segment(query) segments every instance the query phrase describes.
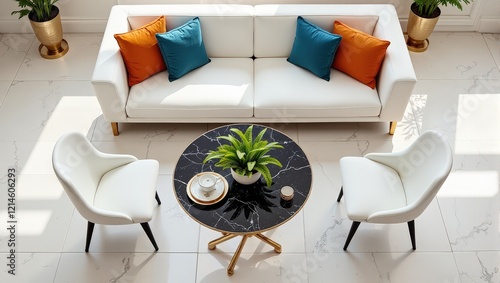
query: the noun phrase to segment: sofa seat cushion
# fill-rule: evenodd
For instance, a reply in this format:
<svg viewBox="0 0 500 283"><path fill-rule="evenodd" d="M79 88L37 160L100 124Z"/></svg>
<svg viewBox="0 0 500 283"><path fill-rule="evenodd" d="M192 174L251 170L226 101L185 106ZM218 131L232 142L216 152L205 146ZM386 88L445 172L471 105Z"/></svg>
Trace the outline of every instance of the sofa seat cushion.
<svg viewBox="0 0 500 283"><path fill-rule="evenodd" d="M130 91L126 107L127 116L135 118L186 118L253 117L253 60L249 58L213 58L211 63L192 71L181 78L172 82L168 81L168 70L160 73L132 87Z"/></svg>
<svg viewBox="0 0 500 283"><path fill-rule="evenodd" d="M381 105L377 91L367 86L338 70L332 69L329 82L321 79L308 71L287 62L285 58L258 58L254 61L255 67L255 83L254 114L256 118L270 118L274 117L287 118L301 117L306 118L315 118L362 117L378 116L381 110Z"/></svg>

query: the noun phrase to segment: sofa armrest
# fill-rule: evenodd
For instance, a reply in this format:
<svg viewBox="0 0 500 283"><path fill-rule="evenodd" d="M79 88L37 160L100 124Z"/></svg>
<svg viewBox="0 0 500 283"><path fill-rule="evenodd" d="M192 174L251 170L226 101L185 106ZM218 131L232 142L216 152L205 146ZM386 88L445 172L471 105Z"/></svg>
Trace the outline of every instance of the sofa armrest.
<svg viewBox="0 0 500 283"><path fill-rule="evenodd" d="M127 116L125 111L125 107L129 92L127 73L126 68L121 55L119 47L114 37L115 33L123 33L129 31L128 14L124 7L114 6L111 11L97 58L91 81L94 89L95 94L100 104L105 119L109 122L121 122L126 121Z"/></svg>
<svg viewBox="0 0 500 283"><path fill-rule="evenodd" d="M391 5L383 5L379 13L379 19L375 27L373 35L377 37L385 39L391 42L387 50L386 55L381 67L377 82L377 87L382 107L380 115L380 119L384 121L400 121L402 118L417 80L407 48L404 37L395 8Z"/></svg>

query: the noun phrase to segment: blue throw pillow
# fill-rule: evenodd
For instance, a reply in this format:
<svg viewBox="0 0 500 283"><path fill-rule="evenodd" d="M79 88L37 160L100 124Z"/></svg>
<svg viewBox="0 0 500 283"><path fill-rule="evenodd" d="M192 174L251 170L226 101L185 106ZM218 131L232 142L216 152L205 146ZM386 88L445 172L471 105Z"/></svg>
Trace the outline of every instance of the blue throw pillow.
<svg viewBox="0 0 500 283"><path fill-rule="evenodd" d="M211 61L207 55L202 36L200 22L198 16L183 25L167 32L166 33L156 34L157 39L163 59L167 67L169 74L169 80L171 82L180 78L191 71L204 65Z"/></svg>
<svg viewBox="0 0 500 283"><path fill-rule="evenodd" d="M330 81L330 72L336 51L342 38L341 36L333 34L319 27L308 22L300 16L297 19L296 33L292 49L290 56L287 60L291 63L308 70L317 76L327 81Z"/></svg>

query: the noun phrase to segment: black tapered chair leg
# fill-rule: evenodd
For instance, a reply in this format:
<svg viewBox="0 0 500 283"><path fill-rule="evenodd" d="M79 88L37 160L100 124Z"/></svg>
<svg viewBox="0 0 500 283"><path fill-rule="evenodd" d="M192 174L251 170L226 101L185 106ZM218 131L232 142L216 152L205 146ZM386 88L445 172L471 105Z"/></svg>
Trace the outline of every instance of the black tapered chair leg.
<svg viewBox="0 0 500 283"><path fill-rule="evenodd" d="M411 240L413 250L416 250L416 246L415 231L415 225L414 220L408 222L408 226Z"/></svg>
<svg viewBox="0 0 500 283"><path fill-rule="evenodd" d="M86 243L85 252L88 252L94 228L95 225L96 224L89 221L88 220L87 233Z"/></svg>
<svg viewBox="0 0 500 283"><path fill-rule="evenodd" d="M358 228L361 222L353 221L347 238L343 249L345 251L350 243L351 239L352 241L353 236Z"/></svg>
<svg viewBox="0 0 500 283"><path fill-rule="evenodd" d="M337 202L341 202L340 201L343 195L343 186L341 186L341 189L337 199Z"/></svg>
<svg viewBox="0 0 500 283"><path fill-rule="evenodd" d="M157 191L155 194L155 198L159 206L160 204L161 206L161 201L159 197Z"/></svg>
<svg viewBox="0 0 500 283"><path fill-rule="evenodd" d="M158 251L159 249L157 245L151 230L149 225L148 222L143 222L145 223L141 223L141 225L143 228L148 237L152 243L155 249L155 251Z"/></svg>

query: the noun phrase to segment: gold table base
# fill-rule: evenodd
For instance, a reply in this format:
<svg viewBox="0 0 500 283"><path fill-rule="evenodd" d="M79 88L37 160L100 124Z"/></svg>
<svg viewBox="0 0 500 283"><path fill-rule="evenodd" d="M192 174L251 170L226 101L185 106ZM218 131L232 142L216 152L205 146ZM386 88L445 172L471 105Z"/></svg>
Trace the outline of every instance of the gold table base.
<svg viewBox="0 0 500 283"><path fill-rule="evenodd" d="M282 249L281 245L267 237L259 233L254 234L249 234L241 235L242 237L241 241L232 258L227 269L228 275L233 275L236 264L239 258L243 248L248 238L254 236L262 241L267 244L273 247L276 253L281 253ZM209 250L214 250L218 244L219 244L236 237L238 234L227 233L223 233L223 236L209 242L208 247Z"/></svg>

